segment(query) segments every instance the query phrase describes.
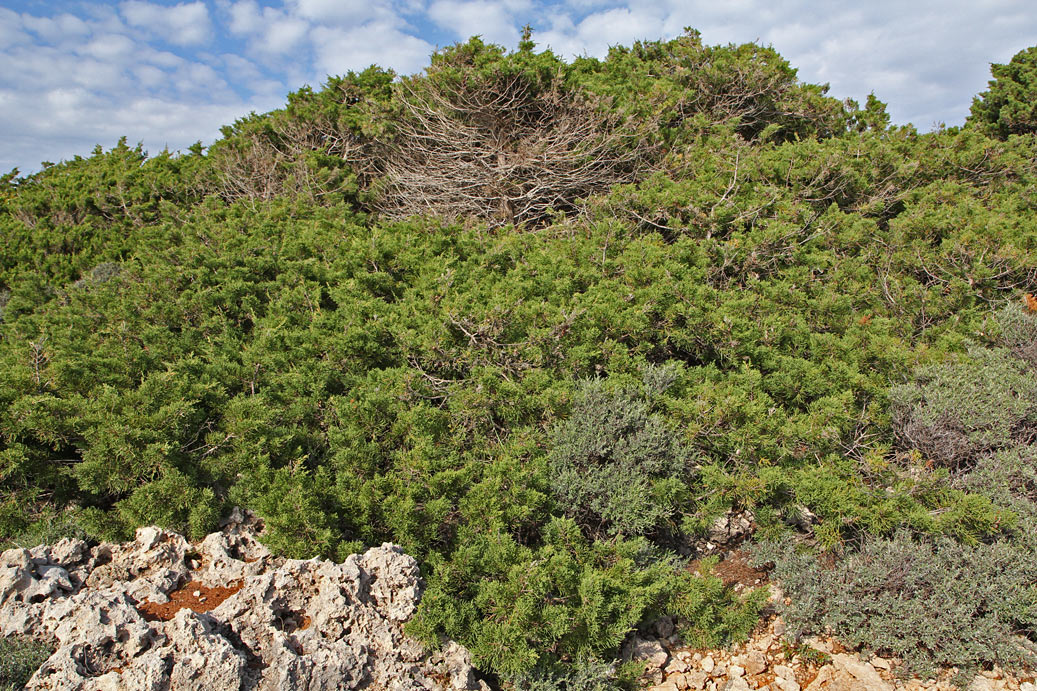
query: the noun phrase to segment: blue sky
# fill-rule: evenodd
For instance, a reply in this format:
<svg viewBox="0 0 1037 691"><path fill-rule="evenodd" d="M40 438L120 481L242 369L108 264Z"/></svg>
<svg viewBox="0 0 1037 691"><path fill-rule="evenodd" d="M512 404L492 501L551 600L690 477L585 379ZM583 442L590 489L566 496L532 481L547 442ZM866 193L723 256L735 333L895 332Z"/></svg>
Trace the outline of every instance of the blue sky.
<svg viewBox="0 0 1037 691"><path fill-rule="evenodd" d="M192 2L55 0L0 0L0 172L18 166L24 174L38 169L41 160L56 161L89 153L97 143L109 148L123 135L153 152L215 140L220 127L253 110L262 112L282 105L286 94L304 84L320 85L327 76L377 63L407 74L422 70L433 50L473 35L514 48L521 25L532 24L536 42L561 54L603 56L610 45L677 36L686 25L700 30L708 44L753 41L771 45L791 61L804 81L831 83L831 95L862 100L872 91L888 104L895 123L912 122L925 132L936 123L960 124L967 114L972 96L985 88L991 62L1005 62L1018 51L1037 42L1037 15L1032 0L872 0L863 3L832 0L307 0L197 0Z"/></svg>

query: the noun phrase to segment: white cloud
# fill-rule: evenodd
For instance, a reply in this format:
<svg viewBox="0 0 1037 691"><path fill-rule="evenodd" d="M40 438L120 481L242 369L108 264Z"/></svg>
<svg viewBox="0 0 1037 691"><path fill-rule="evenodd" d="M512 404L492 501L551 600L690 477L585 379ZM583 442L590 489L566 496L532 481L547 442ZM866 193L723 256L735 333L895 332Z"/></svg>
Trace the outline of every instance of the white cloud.
<svg viewBox="0 0 1037 691"><path fill-rule="evenodd" d="M241 0L230 5L228 9L231 20L229 26L230 31L237 35L244 35L256 33L263 28L263 19L262 14L255 0Z"/></svg>
<svg viewBox="0 0 1037 691"><path fill-rule="evenodd" d="M56 43L83 36L88 34L90 30L88 24L81 19L70 14L63 14L53 18L45 17L36 17L27 14L22 16L22 22L27 29L38 35L42 39L51 43ZM2 18L0 22L7 23Z"/></svg>
<svg viewBox="0 0 1037 691"><path fill-rule="evenodd" d="M348 28L371 21L377 21L395 26L399 26L403 24L399 11L390 0L358 0L354 1L332 0L286 0L285 5L291 14L325 26L337 26Z"/></svg>
<svg viewBox="0 0 1037 691"><path fill-rule="evenodd" d="M362 70L373 64L393 69L402 74L409 74L419 71L428 63L429 56L433 51L433 46L422 39L404 33L389 24L372 23L349 29L319 27L313 30L312 35L316 52L316 66L323 75L340 75L350 70L357 71Z"/></svg>
<svg viewBox="0 0 1037 691"><path fill-rule="evenodd" d="M200 44L205 42L210 38L211 32L210 20L207 7L204 2L183 3L168 7L140 0L128 0L120 4L120 11L129 24L145 29L171 43L184 46Z"/></svg>
<svg viewBox="0 0 1037 691"><path fill-rule="evenodd" d="M254 0L242 0L231 5L229 9L231 20L229 27L232 33L250 37L252 52L261 53L284 54L297 46L306 36L311 26L306 20L271 7L260 8Z"/></svg>
<svg viewBox="0 0 1037 691"><path fill-rule="evenodd" d="M427 11L429 17L442 28L451 32L460 40L465 40L474 35L480 35L485 41L500 44L508 48L515 48L519 39L519 28L526 20L519 14L530 10L530 3L516 0L435 0Z"/></svg>
<svg viewBox="0 0 1037 691"><path fill-rule="evenodd" d="M77 52L101 60L113 60L125 57L132 54L136 47L136 43L127 36L118 34L100 34L81 47Z"/></svg>

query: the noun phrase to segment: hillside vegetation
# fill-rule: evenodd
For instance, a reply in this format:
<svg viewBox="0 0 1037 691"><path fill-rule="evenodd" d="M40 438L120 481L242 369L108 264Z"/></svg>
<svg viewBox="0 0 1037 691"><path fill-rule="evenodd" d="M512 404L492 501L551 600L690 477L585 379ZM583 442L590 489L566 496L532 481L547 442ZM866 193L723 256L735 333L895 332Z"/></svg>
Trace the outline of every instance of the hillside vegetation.
<svg viewBox="0 0 1037 691"><path fill-rule="evenodd" d="M680 558L726 511L751 509L759 543L795 602L787 616L796 631L836 630L852 642L902 655L918 666L1023 663L1037 631L1037 299L1037 100L1037 48L999 66L966 125L930 132L891 125L880 100L839 102L807 83L772 49L754 45L706 46L690 31L675 40L613 48L606 59L562 60L525 39L514 52L474 40L439 51L420 75L401 78L377 66L292 93L283 109L237 120L212 147L150 156L124 143L23 176L4 176L0 192L0 539L6 547L75 534L114 541L149 523L202 537L236 504L262 516L270 549L294 557L339 557L390 540L420 559L429 587L410 632L429 639L445 635L469 647L482 671L535 688L558 688L612 657L633 627L666 613L679 615L686 642L711 646L745 635L756 622L763 593L735 594L703 568L693 575ZM927 605L956 618L932 623Z"/></svg>

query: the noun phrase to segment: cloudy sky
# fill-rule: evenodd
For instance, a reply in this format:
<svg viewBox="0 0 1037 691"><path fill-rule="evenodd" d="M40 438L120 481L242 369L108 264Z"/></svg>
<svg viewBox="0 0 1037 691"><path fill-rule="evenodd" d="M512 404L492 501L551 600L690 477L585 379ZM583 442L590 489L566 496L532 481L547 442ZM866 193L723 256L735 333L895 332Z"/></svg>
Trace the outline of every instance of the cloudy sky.
<svg viewBox="0 0 1037 691"><path fill-rule="evenodd" d="M1006 62L1018 51L1037 42L1037 15L1032 0L615 0L202 0L191 2L54 0L0 0L0 173L18 165L24 174L38 169L41 160L55 161L90 152L97 143L109 148L122 134L153 152L183 148L195 141L212 142L221 126L252 110L263 112L282 105L286 94L304 84L319 86L327 76L377 63L407 74L422 70L432 50L475 35L514 48L521 25L532 24L536 42L563 55L603 56L610 45L677 36L687 25L700 30L706 43L757 42L771 45L791 61L804 81L831 83L831 95L863 100L870 91L886 102L895 123L911 122L926 132L936 123L961 124L974 94L985 88L991 62Z"/></svg>

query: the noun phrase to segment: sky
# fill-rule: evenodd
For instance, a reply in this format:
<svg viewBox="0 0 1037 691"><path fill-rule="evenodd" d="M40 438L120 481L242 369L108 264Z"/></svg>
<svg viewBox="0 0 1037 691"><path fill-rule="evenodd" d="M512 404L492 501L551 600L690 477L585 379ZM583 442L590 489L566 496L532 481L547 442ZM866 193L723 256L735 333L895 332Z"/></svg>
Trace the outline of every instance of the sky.
<svg viewBox="0 0 1037 691"><path fill-rule="evenodd" d="M219 137L219 128L252 111L263 112L282 106L288 93L307 83L318 88L328 76L379 64L405 75L422 71L433 51L474 35L514 49L522 26L532 25L536 43L563 56L605 56L610 45L673 38L689 26L699 30L706 44L755 42L772 46L793 64L803 82L830 83L830 95L863 101L870 91L887 103L894 124L912 123L922 131L963 123L974 95L986 89L990 63L1005 63L1017 52L1037 42L1037 11L1032 0L433 0L196 0L190 2L53 0L0 0L0 174L17 166L24 175L39 169L41 160L55 162L114 145L121 136L151 152L184 149L197 140L207 144Z"/></svg>

